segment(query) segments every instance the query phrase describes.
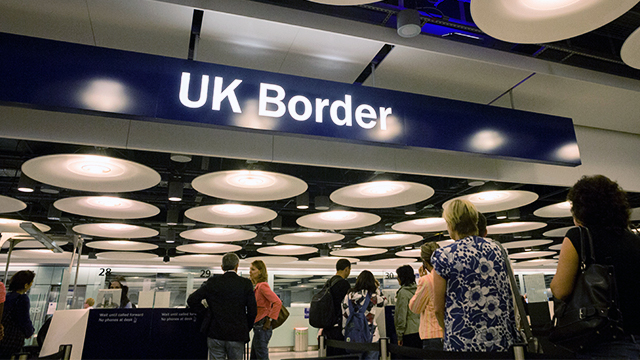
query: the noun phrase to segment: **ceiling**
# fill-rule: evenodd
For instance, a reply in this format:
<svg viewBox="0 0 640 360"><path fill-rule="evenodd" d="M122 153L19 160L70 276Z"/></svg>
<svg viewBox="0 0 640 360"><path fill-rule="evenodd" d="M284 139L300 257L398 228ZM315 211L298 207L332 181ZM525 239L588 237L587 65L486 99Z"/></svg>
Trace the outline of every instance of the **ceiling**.
<svg viewBox="0 0 640 360"><path fill-rule="evenodd" d="M473 25L467 1L404 1L406 7L419 8L425 25L447 26L479 35L481 40L466 37L437 35L431 27L424 26L422 35L409 39L400 38L395 32L395 17L400 8L398 1L391 0L354 7L325 6L302 0L164 0L51 0L44 2L5 0L0 3L0 31L57 40L179 58L187 58L194 9L205 10L195 60L362 85L562 116L572 118L576 125L640 135L637 116L640 112L640 71L624 65L618 56L623 40L640 25L640 4L610 24L582 36L551 44L527 45L506 43L488 37ZM179 233L194 226L187 221L175 226L166 226L167 181L179 177L186 187L180 210L219 202L188 187L196 176L210 172L251 167L295 176L307 182L311 196L330 193L347 185L385 178L426 184L435 190L435 196L418 204L420 211L415 217L439 216L443 202L454 197L480 191L479 187L470 187L466 179L458 179L260 162L251 164L242 159L207 158L196 156L187 164L171 162L168 154L116 149L107 149L19 140L0 139L0 194L17 198L29 204L26 209L9 217L44 223L52 227L51 234L63 237L70 226L93 222L97 220L65 213L61 222L47 219L48 208L56 199L90 193L61 189L59 194L47 194L38 190L29 194L17 192L18 171L24 161L47 154L96 152L141 163L155 169L163 179L154 188L120 195L157 206L161 211L158 216L130 222L159 230L159 236L146 240L160 245L158 256L182 243ZM563 201L568 189L560 187L509 183L488 183L485 187L534 191L540 197L537 201L520 209L521 221L542 221L532 213L540 207ZM258 239L270 243L275 235L297 230L296 219L315 210L297 210L292 199L256 204L274 209L282 218L282 230L272 230L270 222L249 227L259 232ZM381 217L388 231L394 223L409 219L400 208L371 210ZM549 219L547 228L515 235L536 238L549 229L571 225L569 218ZM344 230L343 247L355 246L356 240L364 235L364 229ZM258 255L253 240L241 244L243 257ZM631 207L640 207L640 195L631 193ZM443 238L441 234L421 234L428 240ZM373 260L403 249L399 246L386 254L367 258ZM514 235L495 236L502 241L512 240ZM497 223L494 213L489 213L489 224Z"/></svg>

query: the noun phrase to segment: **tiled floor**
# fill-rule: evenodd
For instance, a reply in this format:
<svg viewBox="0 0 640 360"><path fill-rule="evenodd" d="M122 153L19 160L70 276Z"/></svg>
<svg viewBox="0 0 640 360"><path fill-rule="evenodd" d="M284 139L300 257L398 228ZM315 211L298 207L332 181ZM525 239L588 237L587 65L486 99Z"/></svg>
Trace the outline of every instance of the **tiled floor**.
<svg viewBox="0 0 640 360"><path fill-rule="evenodd" d="M307 358L318 358L318 352L316 349L315 351L297 352L292 351L288 351L270 352L269 357L270 360L293 359L294 358L298 359Z"/></svg>

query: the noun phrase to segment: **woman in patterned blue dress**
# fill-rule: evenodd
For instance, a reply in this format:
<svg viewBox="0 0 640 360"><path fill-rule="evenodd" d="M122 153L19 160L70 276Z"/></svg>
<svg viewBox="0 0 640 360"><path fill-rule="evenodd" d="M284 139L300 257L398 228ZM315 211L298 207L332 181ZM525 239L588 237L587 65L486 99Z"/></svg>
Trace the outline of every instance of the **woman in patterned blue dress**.
<svg viewBox="0 0 640 360"><path fill-rule="evenodd" d="M515 320L512 294L505 262L498 245L491 240L479 237L477 225L478 213L473 204L465 200L454 200L444 209L443 216L446 221L449 234L455 243L435 251L431 260L434 270L434 295L436 315L440 324L444 330L444 338L443 343L445 351L500 352L508 351L518 338Z"/></svg>

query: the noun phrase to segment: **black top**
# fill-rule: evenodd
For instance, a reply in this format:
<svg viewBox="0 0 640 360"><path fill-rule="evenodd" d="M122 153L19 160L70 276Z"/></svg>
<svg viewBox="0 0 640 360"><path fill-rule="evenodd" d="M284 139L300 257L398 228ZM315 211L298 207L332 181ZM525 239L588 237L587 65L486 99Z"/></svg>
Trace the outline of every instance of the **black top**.
<svg viewBox="0 0 640 360"><path fill-rule="evenodd" d="M329 281L330 284L334 284L329 289L331 294L334 307L334 312L335 318L339 327L343 326L342 325L342 321L337 321L342 318L342 309L341 304L351 287L347 280L338 275L334 275Z"/></svg>
<svg viewBox="0 0 640 360"><path fill-rule="evenodd" d="M209 278L201 287L188 297L187 302L190 308L200 312L205 309L201 302L205 298L208 305L213 314L207 337L218 340L249 342L249 332L252 327L257 314L257 306L252 284L250 280L241 277L231 270L222 275Z"/></svg>
<svg viewBox="0 0 640 360"><path fill-rule="evenodd" d="M4 321L3 322L4 326L15 326L21 330L25 336L27 338L31 337L34 332L34 328L30 318L30 300L27 294L20 294L11 290L6 296L3 313L3 320L5 320L9 315L13 321L11 323Z"/></svg>
<svg viewBox="0 0 640 360"><path fill-rule="evenodd" d="M595 254L596 263L614 266L620 306L623 318L623 326L627 334L640 335L640 307L638 306L640 297L640 282L637 277L640 272L640 238L628 229L604 229L590 228ZM576 227L568 230L566 237L570 239L580 258L581 251L580 230ZM586 257L589 258L589 252Z"/></svg>

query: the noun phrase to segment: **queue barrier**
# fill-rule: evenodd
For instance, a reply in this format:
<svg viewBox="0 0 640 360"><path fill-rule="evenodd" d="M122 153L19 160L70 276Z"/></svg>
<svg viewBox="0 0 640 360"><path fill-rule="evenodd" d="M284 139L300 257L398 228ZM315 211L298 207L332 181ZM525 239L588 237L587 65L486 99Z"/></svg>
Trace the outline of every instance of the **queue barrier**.
<svg viewBox="0 0 640 360"><path fill-rule="evenodd" d="M524 352L522 347L518 343L514 348L507 352L457 352L428 350L395 345L389 342L389 338L381 338L379 342L375 343L350 343L342 341L326 339L323 335L319 339L318 359L336 359L359 358L357 353L344 356L326 357L326 348L327 346L349 350L353 352L379 351L380 355L380 360L387 360L391 359L391 354L399 355L404 358L419 359L523 359L548 359L550 355L529 353Z"/></svg>

